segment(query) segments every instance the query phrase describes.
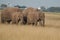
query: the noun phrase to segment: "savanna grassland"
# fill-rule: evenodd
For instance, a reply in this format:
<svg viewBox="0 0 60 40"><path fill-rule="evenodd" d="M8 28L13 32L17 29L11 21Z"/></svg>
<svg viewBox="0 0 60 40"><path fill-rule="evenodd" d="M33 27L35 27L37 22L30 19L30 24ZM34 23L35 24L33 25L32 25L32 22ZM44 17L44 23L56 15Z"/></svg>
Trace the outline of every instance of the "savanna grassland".
<svg viewBox="0 0 60 40"><path fill-rule="evenodd" d="M42 27L38 25L37 26L27 25L23 25L17 24L19 25L13 24L1 24L0 22L0 40L60 40L60 14L58 13L49 12L45 12L45 27Z"/></svg>

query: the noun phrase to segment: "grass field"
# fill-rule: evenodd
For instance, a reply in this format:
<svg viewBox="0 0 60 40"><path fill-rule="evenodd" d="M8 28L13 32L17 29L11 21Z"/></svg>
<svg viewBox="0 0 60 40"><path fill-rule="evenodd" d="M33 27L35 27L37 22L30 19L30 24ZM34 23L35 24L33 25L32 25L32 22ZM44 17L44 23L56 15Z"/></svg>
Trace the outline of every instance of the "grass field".
<svg viewBox="0 0 60 40"><path fill-rule="evenodd" d="M46 14L45 23L45 27L42 27L38 25L39 26L26 25L18 25L20 24L17 25L13 24L15 25L9 24L1 24L0 22L0 40L60 40L60 14L59 13L55 13L55 14L51 12L44 12L46 13L45 16Z"/></svg>

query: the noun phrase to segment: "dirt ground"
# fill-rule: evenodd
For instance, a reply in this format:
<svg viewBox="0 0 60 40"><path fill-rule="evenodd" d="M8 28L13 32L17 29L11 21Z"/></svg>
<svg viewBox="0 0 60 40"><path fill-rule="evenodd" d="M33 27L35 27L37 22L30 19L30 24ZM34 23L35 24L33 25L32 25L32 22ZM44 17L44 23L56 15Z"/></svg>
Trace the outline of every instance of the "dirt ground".
<svg viewBox="0 0 60 40"><path fill-rule="evenodd" d="M27 25L23 25L17 24L19 25L13 24L1 24L0 22L0 40L60 40L60 14L59 13L55 13L55 14L51 12L45 12L46 17L45 20L45 27L42 27L38 25L37 26Z"/></svg>

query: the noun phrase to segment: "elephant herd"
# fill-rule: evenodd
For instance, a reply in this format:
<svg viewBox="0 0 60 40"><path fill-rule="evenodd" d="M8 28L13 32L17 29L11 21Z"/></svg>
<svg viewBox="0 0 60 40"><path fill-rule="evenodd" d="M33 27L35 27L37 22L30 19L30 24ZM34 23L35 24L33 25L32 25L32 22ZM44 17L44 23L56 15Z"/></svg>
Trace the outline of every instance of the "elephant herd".
<svg viewBox="0 0 60 40"><path fill-rule="evenodd" d="M36 8L29 7L23 10L19 8L15 7L8 7L4 9L1 11L1 23L6 23L4 22L11 23L12 21L12 24L18 24L20 22L22 24L28 24L37 25L39 22L39 25L44 26L45 24L45 13L44 13L40 10Z"/></svg>

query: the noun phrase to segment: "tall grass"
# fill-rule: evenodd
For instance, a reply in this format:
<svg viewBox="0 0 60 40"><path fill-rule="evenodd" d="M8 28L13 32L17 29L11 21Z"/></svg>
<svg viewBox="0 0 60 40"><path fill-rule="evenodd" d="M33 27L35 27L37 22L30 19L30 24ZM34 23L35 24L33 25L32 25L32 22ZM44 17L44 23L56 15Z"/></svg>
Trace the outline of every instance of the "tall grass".
<svg viewBox="0 0 60 40"><path fill-rule="evenodd" d="M19 25L19 24L17 25L13 24L15 25L9 24L0 24L0 40L60 40L60 19L57 18L60 18L60 15L50 14L46 13L45 16L46 14L45 23L45 27L42 27L38 25L39 26L26 25Z"/></svg>

